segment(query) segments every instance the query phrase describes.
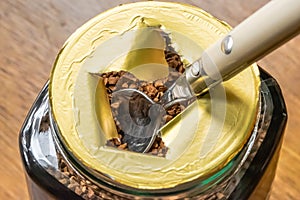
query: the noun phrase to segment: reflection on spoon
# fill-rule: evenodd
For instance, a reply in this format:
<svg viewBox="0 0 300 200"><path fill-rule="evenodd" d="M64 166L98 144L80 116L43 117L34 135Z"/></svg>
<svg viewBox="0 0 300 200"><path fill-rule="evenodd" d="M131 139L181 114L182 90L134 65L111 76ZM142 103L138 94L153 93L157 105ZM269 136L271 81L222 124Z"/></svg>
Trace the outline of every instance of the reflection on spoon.
<svg viewBox="0 0 300 200"><path fill-rule="evenodd" d="M147 95L140 91L135 89L120 89L122 90L115 91L112 96L112 104L116 103L119 105L116 112L113 112L114 117L119 125L121 129L124 133L123 140L127 145L129 150L142 153L146 152L150 149L155 138L158 133L161 126L164 122L163 117L165 114L165 110L163 106L152 101Z"/></svg>

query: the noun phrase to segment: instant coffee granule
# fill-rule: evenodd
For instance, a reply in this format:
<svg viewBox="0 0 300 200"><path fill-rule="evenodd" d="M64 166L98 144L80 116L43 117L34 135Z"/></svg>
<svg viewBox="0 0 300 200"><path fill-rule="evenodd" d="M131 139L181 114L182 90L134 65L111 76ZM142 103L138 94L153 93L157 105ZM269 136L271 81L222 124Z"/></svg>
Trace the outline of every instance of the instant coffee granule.
<svg viewBox="0 0 300 200"><path fill-rule="evenodd" d="M49 114L46 114L46 115L42 117L40 125L39 132L44 132L48 130L50 125L50 123Z"/></svg>
<svg viewBox="0 0 300 200"><path fill-rule="evenodd" d="M102 77L104 82L111 107L112 112L113 116L122 115L122 107L121 102L116 102L112 103L112 93L118 90L127 88L136 89L144 93L155 102L159 102L161 98L170 86L183 74L185 70L184 65L180 57L177 53L169 51L165 51L165 58L168 64L169 68L169 73L167 77L150 82L143 81L136 78L132 73L124 71L113 71L100 74L95 74ZM129 103L135 107L131 110L141 111L137 113L133 113L133 115L138 115L146 116L148 111L150 107L149 103L139 95L136 95L131 98ZM128 150L126 139L124 139L124 133L119 125L121 125L115 116L114 119L117 129L119 138L114 138L107 141L107 145L123 150ZM168 122L172 119L177 115L183 111L188 104L188 102L180 102L182 103L177 103L166 109L166 114L163 116L162 125ZM167 148L164 144L162 137L156 136L155 140L153 144L148 153L154 155L164 157L167 152Z"/></svg>
<svg viewBox="0 0 300 200"><path fill-rule="evenodd" d="M69 189L73 191L84 199L89 200L130 200L130 199L118 196L106 190L101 188L84 177L80 175L77 171L72 168L60 153L57 154L58 162L58 167L59 171L55 170L57 169L51 168L47 169L48 173L49 173L55 176L55 177L60 183L64 185Z"/></svg>

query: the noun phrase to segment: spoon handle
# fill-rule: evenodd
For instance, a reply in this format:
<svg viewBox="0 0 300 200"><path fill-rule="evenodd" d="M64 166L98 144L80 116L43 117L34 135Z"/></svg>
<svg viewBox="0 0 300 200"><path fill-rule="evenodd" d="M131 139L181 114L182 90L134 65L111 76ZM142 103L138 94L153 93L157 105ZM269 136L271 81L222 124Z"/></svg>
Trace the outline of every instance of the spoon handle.
<svg viewBox="0 0 300 200"><path fill-rule="evenodd" d="M216 42L203 52L201 58L195 61L186 71L186 77L195 95L201 94L205 92L210 88L219 83L227 80L231 78L253 63L277 48L300 33L300 0L273 0L267 4L245 20L236 27L224 37Z"/></svg>

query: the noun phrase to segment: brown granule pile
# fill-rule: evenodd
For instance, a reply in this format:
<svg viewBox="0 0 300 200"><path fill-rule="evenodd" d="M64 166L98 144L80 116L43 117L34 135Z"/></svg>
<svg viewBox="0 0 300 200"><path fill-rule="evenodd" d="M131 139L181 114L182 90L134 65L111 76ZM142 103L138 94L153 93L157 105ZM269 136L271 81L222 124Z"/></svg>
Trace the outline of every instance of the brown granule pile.
<svg viewBox="0 0 300 200"><path fill-rule="evenodd" d="M128 88L136 89L144 93L149 97L155 102L159 102L164 93L178 78L185 70L183 62L178 54L170 51L165 51L165 58L167 62L170 69L167 77L150 82L145 81L137 79L134 75L129 72L123 71L113 71L100 74L103 79L111 106L113 117L120 113L121 106L119 102L112 102L112 93L118 90ZM119 138L114 138L108 141L106 145L115 147L124 150L128 150L128 142L133 138L129 138L124 133L120 127L120 124L116 118L114 117L115 122L118 132ZM181 112L187 106L186 103L176 103L166 110L166 114L163 118L163 122L166 123L168 122ZM154 155L161 156L165 156L167 152L167 148L164 144L161 137L157 136L153 144L148 153ZM137 98L131 103L136 108L132 110L140 110L141 112L136 115L145 115L149 108L150 107L145 99Z"/></svg>

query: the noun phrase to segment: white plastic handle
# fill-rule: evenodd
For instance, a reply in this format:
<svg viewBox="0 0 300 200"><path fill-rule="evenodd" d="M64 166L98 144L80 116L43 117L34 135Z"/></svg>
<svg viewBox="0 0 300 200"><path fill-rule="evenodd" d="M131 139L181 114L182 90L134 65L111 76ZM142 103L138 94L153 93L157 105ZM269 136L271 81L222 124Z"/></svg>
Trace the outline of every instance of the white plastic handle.
<svg viewBox="0 0 300 200"><path fill-rule="evenodd" d="M250 65L275 49L295 36L299 34L300 30L300 0L273 0L267 4L241 23L222 39L221 39L204 51L198 65L200 64L203 71L209 78L216 81L220 79L224 81L229 79Z"/></svg>

